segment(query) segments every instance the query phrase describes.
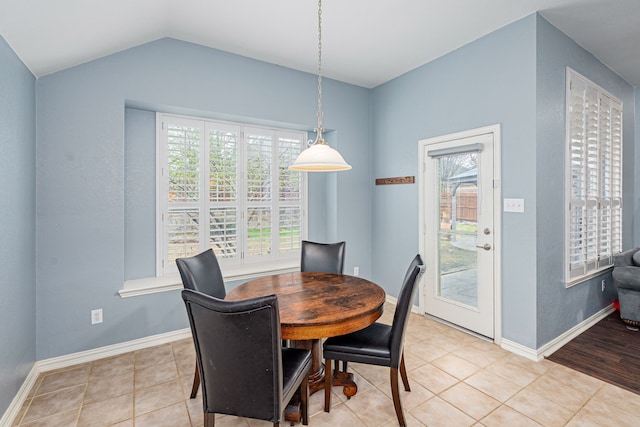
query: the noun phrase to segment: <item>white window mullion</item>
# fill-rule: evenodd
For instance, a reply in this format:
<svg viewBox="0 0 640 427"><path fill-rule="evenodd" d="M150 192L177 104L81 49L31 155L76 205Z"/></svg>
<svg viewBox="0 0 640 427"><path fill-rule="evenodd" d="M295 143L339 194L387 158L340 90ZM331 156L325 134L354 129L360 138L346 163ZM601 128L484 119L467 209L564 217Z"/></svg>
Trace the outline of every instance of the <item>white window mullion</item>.
<svg viewBox="0 0 640 427"><path fill-rule="evenodd" d="M156 258L156 277L160 277L164 276L164 266L166 257L167 237L166 233L167 229L165 225L167 220L167 198L166 194L167 182L167 151L165 148L167 138L164 121L164 117L161 113L156 113Z"/></svg>
<svg viewBox="0 0 640 427"><path fill-rule="evenodd" d="M203 131L201 132L200 151L200 236L200 248L199 252L206 250L210 247L209 240L209 172L209 162L210 158L209 145L209 137L203 122Z"/></svg>
<svg viewBox="0 0 640 427"><path fill-rule="evenodd" d="M247 152L247 146L245 136L245 131L241 128L238 151L238 163L237 167L238 179L237 183L238 203L238 239L238 250L241 264L245 262L245 257L247 245L246 213L247 209L246 195L247 193L247 168L246 164Z"/></svg>
<svg viewBox="0 0 640 427"><path fill-rule="evenodd" d="M280 144L278 132L273 131L271 136L272 146L272 156L271 161L272 165L271 174L271 179L273 184L272 201L272 237L271 241L273 254L276 259L280 258L280 226L281 222L280 199L280 164L279 159L280 155Z"/></svg>

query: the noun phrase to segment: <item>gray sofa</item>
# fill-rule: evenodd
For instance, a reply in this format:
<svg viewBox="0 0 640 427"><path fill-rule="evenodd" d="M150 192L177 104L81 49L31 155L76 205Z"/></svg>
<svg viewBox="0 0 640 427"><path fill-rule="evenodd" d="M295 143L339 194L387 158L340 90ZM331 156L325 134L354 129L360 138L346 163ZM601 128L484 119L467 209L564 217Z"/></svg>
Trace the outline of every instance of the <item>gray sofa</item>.
<svg viewBox="0 0 640 427"><path fill-rule="evenodd" d="M620 307L620 316L629 329L637 330L640 326L640 248L635 248L623 252L614 256L614 267L612 272L614 283L617 288Z"/></svg>

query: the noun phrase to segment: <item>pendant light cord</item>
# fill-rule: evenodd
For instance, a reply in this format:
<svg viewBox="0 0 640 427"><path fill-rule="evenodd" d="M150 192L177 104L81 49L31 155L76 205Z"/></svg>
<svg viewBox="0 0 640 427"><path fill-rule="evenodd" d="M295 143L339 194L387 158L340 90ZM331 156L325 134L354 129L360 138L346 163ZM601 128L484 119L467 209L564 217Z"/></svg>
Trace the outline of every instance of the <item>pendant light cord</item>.
<svg viewBox="0 0 640 427"><path fill-rule="evenodd" d="M323 132L322 123L323 114L322 109L322 24L322 0L318 0L318 114L317 112L318 126L316 130L318 136L316 142L320 143L324 143L322 136L322 130Z"/></svg>
<svg viewBox="0 0 640 427"><path fill-rule="evenodd" d="M322 0L318 0L318 74L317 78L318 86L318 110L317 115L318 127L314 129L316 133L316 137L315 141L308 140L308 147L299 154L293 164L288 167L289 170L305 172L332 172L350 170L351 166L347 164L338 151L329 146L324 139L322 135L323 130L322 125L323 114L322 109Z"/></svg>

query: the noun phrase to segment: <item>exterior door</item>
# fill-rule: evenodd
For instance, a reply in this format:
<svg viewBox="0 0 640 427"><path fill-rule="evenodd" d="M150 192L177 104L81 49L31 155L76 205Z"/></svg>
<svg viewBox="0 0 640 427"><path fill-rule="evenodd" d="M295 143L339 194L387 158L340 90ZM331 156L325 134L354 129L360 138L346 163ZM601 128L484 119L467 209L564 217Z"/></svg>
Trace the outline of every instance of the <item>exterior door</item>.
<svg viewBox="0 0 640 427"><path fill-rule="evenodd" d="M495 253L496 237L494 216L497 181L494 168L494 132L487 132L485 128L477 133L471 132L421 141L421 157L424 163L424 170L421 178L422 206L422 224L421 249L426 256L426 270L423 281L421 306L426 313L479 334L494 339L495 326Z"/></svg>

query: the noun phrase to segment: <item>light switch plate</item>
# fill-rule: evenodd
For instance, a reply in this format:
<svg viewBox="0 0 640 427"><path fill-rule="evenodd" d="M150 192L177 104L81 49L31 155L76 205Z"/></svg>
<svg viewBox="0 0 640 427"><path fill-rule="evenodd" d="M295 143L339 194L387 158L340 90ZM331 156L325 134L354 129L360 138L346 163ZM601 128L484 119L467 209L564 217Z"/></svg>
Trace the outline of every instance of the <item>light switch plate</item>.
<svg viewBox="0 0 640 427"><path fill-rule="evenodd" d="M504 212L524 213L524 199L506 199L505 197L504 202L504 209L503 207Z"/></svg>

